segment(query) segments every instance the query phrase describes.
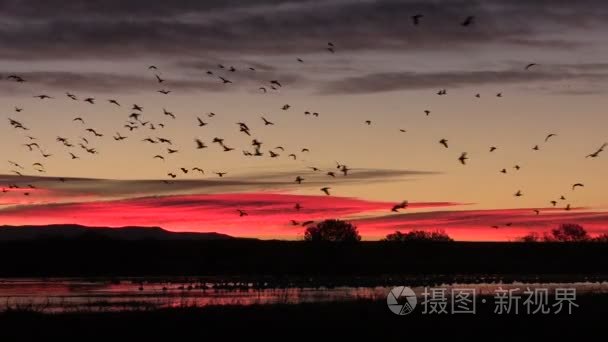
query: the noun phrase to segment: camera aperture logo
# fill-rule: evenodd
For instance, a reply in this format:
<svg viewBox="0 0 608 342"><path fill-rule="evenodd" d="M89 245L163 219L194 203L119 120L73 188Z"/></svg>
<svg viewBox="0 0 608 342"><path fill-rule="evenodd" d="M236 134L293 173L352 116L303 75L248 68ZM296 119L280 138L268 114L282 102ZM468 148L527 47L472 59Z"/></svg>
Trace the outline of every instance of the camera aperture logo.
<svg viewBox="0 0 608 342"><path fill-rule="evenodd" d="M387 296L387 305L390 310L394 313L398 315L406 315L412 312L415 308L417 304L417 299L416 295L412 289L408 287L400 286L392 289Z"/></svg>

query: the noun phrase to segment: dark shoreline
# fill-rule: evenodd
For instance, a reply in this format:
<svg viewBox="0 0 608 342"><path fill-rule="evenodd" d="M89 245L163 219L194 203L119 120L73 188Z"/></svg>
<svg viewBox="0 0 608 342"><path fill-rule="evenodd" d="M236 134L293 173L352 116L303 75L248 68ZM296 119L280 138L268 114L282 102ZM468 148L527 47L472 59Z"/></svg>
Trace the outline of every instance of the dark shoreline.
<svg viewBox="0 0 608 342"><path fill-rule="evenodd" d="M174 276L182 277L193 276L291 277L340 278L370 277L381 278L403 275L422 277L442 275L447 278L459 276L496 275L526 277L548 277L605 280L604 276L608 273L608 243L541 243L461 242L439 243L403 243L363 242L356 244L314 244L298 241L258 241L252 240L202 241L131 241L68 239L0 242L0 278L23 277L101 277L108 278Z"/></svg>

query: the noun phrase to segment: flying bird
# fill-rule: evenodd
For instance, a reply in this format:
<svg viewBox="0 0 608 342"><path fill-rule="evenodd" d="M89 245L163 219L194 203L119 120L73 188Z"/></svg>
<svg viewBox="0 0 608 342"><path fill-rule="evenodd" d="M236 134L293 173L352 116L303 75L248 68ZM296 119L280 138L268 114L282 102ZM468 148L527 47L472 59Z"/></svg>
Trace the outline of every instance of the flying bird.
<svg viewBox="0 0 608 342"><path fill-rule="evenodd" d="M462 165L466 165L466 160L470 159L467 156L467 152L463 152L459 158L458 159Z"/></svg>
<svg viewBox="0 0 608 342"><path fill-rule="evenodd" d="M397 204L392 207L391 211L394 212L398 212L399 209L403 209L407 208L408 204L408 201L402 201L402 202Z"/></svg>
<svg viewBox="0 0 608 342"><path fill-rule="evenodd" d="M536 63L528 63L530 64L526 65L524 69L527 70L528 70L533 67L537 65Z"/></svg>
<svg viewBox="0 0 608 342"><path fill-rule="evenodd" d="M448 140L446 139L442 139L438 142L446 148L448 148Z"/></svg>
<svg viewBox="0 0 608 342"><path fill-rule="evenodd" d="M195 141L197 145L197 149L202 149L207 148L207 147L202 140L198 139L195 139Z"/></svg>
<svg viewBox="0 0 608 342"><path fill-rule="evenodd" d="M545 139L545 143L546 142L552 137L556 136L558 134L550 133L552 134L548 134Z"/></svg>
<svg viewBox="0 0 608 342"><path fill-rule="evenodd" d="M332 188L329 187L326 187L319 189L327 195L331 195L330 194L329 190Z"/></svg>
<svg viewBox="0 0 608 342"><path fill-rule="evenodd" d="M411 16L412 21L414 25L419 25L420 21L420 19L424 17L425 16L421 14L418 14Z"/></svg>
<svg viewBox="0 0 608 342"><path fill-rule="evenodd" d="M475 17L473 16L469 16L460 24L465 27L472 25L474 22Z"/></svg>
<svg viewBox="0 0 608 342"><path fill-rule="evenodd" d="M586 156L586 158L594 158L598 157L601 152L603 152L605 147L608 146L608 143L604 143L599 149L592 153Z"/></svg>
<svg viewBox="0 0 608 342"><path fill-rule="evenodd" d="M572 185L572 190L575 190L577 186L578 187L584 187L584 184L580 183L577 183Z"/></svg>

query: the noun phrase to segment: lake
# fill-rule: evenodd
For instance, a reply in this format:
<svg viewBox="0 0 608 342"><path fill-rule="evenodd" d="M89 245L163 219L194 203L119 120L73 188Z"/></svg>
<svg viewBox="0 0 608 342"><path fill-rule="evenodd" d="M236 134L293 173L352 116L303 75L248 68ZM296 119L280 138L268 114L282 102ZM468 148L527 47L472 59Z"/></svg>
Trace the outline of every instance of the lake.
<svg viewBox="0 0 608 342"><path fill-rule="evenodd" d="M0 312L10 308L28 309L45 312L86 311L115 311L217 305L243 305L346 301L365 299L380 300L385 298L393 286L325 286L321 285L260 282L234 281L220 281L209 278L192 280L184 279L151 279L135 278L116 280L94 280L70 278L50 278L46 279L0 279ZM505 289L547 288L551 291L557 288L576 288L577 293L608 293L608 281L548 282L517 282L487 281L489 282L447 283L433 283L430 287L451 289L474 288L477 294L492 295L496 289ZM393 285L410 286L419 297L425 288L417 282L408 283L401 280Z"/></svg>

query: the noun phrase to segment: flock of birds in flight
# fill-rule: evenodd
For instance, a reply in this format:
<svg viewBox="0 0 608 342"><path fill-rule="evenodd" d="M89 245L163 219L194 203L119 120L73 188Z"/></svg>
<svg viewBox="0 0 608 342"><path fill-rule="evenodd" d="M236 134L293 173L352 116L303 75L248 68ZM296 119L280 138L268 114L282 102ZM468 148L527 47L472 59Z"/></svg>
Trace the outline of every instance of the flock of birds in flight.
<svg viewBox="0 0 608 342"><path fill-rule="evenodd" d="M147 129L153 131L165 128L165 123L154 123L144 119L144 107L133 103L130 107L130 112L123 127L130 132ZM73 142L68 137L57 136L56 142L64 146L70 159L74 160L82 158L74 149L79 146L84 153L95 155L99 153L96 147L92 146L90 138L80 137L78 142ZM262 147L263 143L254 137L251 143L252 150L242 150L243 155L247 157L260 157L266 154L271 158L278 158L285 149L281 146L263 151ZM238 72L235 67L218 64L217 70L206 70L206 75L217 79L223 84L228 85L234 83L227 75ZM140 143L163 145L167 155L178 153L179 149L175 148L171 139L160 137L146 137ZM49 158L54 156L46 151L35 136L26 135L24 146L30 152L38 152L44 158ZM168 83L161 75L157 66L151 64L147 69L153 73L155 81L162 87L157 93L168 96L172 91L163 86ZM271 80L259 86L258 90L264 94L270 91L276 91L283 87L280 80ZM176 179L180 173L185 174L191 172L206 173L200 167L188 168L180 167L177 171L166 174L171 179ZM335 177L340 173L346 177L351 169L346 165L336 162L336 171L326 171L326 176ZM8 118L11 128L25 132L30 132L29 126L17 119ZM236 150L228 145L223 138L216 137L211 140L211 144L215 144L226 153ZM65 96L73 101L81 101L94 105L99 101L93 97L80 98L68 91ZM32 184L20 185L15 183L1 189L3 194L13 189L37 189ZM23 176L26 168L18 163L9 160L14 175ZM251 137L251 129L245 122L236 122L239 132ZM15 73L6 77L7 80L19 83L28 82L25 78ZM104 134L93 128L85 128L84 131L95 138L104 138ZM207 144L199 138L194 138L194 148L198 150L209 148ZM585 157L589 158L597 158L608 145L606 143ZM408 200L393 205L391 212L397 212L408 207ZM411 15L412 25L417 26L423 22L424 14ZM34 170L42 174L46 172L44 164L39 161L31 165ZM475 16L468 16L459 24L464 27L474 25ZM462 152L457 160L462 166L467 165L469 157L467 152ZM112 137L115 141L120 142L130 138L117 131ZM163 116L174 120L178 117L172 112L163 107ZM122 109L123 104L116 99L106 99L107 103ZM41 100L52 100L56 97L45 94L32 96ZM336 45L328 41L326 49L329 53L336 53ZM314 223L314 221L299 222L291 219L291 224L296 225L307 226ZM204 127L210 124L200 117L196 117L198 127ZM437 142L448 150L449 144L448 139L442 138ZM77 116L72 121L81 125L86 125L85 119ZM262 116L263 126L275 126L273 122ZM318 112L304 111L305 116L320 117ZM558 134L549 133L543 141L547 143ZM152 157L165 162L166 156L160 153ZM319 190L329 197L331 188L324 187ZM237 209L238 216L248 216L247 210ZM301 176L297 176L293 182L300 184L306 180ZM436 94L440 96L447 95L447 89L439 89ZM527 71L535 67L537 63L530 63L523 68ZM573 191L585 184L577 183L570 186ZM320 168L311 166L307 167L314 172L322 172ZM228 172L212 172L219 177L224 177ZM286 103L280 110L287 111L292 107ZM499 147L489 146L489 153L495 152ZM519 189L513 196L518 197L525 195ZM297 212L303 207L297 202L294 207ZM292 152L288 157L295 160L299 157ZM558 204L557 199L549 202L555 208ZM207 114L208 120L217 115L212 112ZM540 145L534 145L531 150L540 151ZM300 153L310 152L309 148L301 148ZM15 107L15 113L21 113L23 108ZM424 110L425 117L431 114L431 110ZM571 211L571 205L567 204L563 209ZM373 122L367 119L364 124L370 126ZM504 168L499 172L506 175L508 169ZM516 164L513 169L518 172L521 167ZM58 178L59 182L67 182L67 178ZM22 195L31 196L30 191L24 191ZM297 58L297 63L304 63L303 58ZM249 71L256 72L256 68L248 67ZM567 199L562 195L558 200L563 201ZM540 215L540 210L534 209L536 215ZM495 97L502 97L503 93L497 93ZM163 180L167 184L171 184L172 180ZM480 98L481 94L475 94L475 98ZM405 133L405 129L399 129L400 132ZM493 228L499 228L499 225L494 225ZM504 225L511 226L512 222Z"/></svg>

